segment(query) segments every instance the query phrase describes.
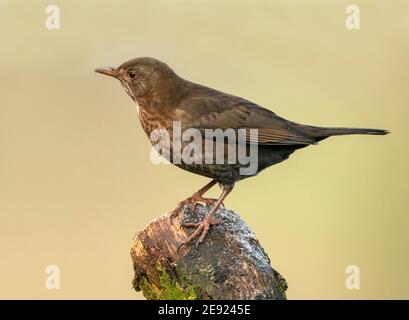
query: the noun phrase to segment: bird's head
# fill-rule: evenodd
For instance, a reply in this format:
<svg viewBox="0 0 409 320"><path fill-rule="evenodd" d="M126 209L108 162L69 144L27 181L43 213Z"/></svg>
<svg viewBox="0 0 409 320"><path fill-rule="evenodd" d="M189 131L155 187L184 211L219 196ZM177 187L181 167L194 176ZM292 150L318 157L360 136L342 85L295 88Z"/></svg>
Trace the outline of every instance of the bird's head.
<svg viewBox="0 0 409 320"><path fill-rule="evenodd" d="M145 57L137 58L127 61L116 68L111 67L105 68L99 68L94 71L96 72L116 78L120 81L128 94L133 100L137 100L138 98L146 96L153 92L163 91L168 86L169 80L177 77L173 70L164 63L153 58Z"/></svg>

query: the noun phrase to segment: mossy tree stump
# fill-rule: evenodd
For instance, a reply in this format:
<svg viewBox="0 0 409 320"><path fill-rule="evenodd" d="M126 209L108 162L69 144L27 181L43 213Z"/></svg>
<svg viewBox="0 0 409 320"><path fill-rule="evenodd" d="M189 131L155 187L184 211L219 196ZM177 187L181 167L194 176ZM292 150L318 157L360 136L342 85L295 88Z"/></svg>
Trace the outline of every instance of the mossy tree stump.
<svg viewBox="0 0 409 320"><path fill-rule="evenodd" d="M257 299L286 299L287 284L283 277L271 267L269 258L252 231L242 219L235 212L222 208L217 211L216 218L222 219L223 224L212 227L203 243L196 247L195 242L181 248L179 252L177 248L194 230L179 227L183 221L196 222L200 221L208 210L204 206L199 204L194 211L184 208L184 212L171 221L167 213L150 223L145 229L137 234L133 242L131 253L135 273L133 285L137 291L141 291L147 299Z"/></svg>

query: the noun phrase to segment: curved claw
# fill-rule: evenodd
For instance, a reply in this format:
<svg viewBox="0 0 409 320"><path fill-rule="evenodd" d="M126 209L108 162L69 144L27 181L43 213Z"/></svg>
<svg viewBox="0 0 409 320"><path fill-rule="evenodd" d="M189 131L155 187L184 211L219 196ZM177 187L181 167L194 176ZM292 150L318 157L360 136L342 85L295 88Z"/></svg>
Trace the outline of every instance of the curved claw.
<svg viewBox="0 0 409 320"><path fill-rule="evenodd" d="M181 248L185 245L185 242L183 242L178 246L177 251L178 252L179 252Z"/></svg>
<svg viewBox="0 0 409 320"><path fill-rule="evenodd" d="M190 243L193 240L198 237L199 237L198 241L196 243L196 247L203 242L209 230L212 225L219 225L223 222L219 219L213 220L212 221L210 216L206 216L202 222L198 223L184 223L180 226L182 227L191 228L197 228L188 238L187 240L180 244L177 250L178 251L185 245Z"/></svg>

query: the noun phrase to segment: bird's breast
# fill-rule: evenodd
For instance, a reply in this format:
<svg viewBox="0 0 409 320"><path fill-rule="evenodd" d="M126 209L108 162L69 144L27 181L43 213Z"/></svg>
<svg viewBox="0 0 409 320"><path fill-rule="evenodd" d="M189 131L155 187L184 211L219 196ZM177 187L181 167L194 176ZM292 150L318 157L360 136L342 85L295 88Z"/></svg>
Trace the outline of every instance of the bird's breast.
<svg viewBox="0 0 409 320"><path fill-rule="evenodd" d="M150 138L152 132L155 130L164 129L171 130L172 126L171 121L167 120L166 119L165 115L162 114L158 112L152 112L142 105L138 104L137 110L140 122L143 129Z"/></svg>

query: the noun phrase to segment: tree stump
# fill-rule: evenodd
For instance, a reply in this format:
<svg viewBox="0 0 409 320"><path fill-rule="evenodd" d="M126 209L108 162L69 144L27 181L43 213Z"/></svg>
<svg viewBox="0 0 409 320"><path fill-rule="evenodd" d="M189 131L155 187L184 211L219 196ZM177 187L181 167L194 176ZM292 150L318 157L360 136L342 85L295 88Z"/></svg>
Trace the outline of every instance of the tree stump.
<svg viewBox="0 0 409 320"><path fill-rule="evenodd" d="M163 215L149 224L145 229L137 234L133 241L131 252L135 275L133 281L133 286L136 291L141 291L147 299L166 299L170 300L201 299L270 299L277 300L286 299L287 284L284 278L270 266L270 260L251 229L235 212L222 208L217 211L216 218L222 219L223 224L212 226L204 242L196 247L195 242L182 247L178 252L178 247L194 230L179 227L183 221L196 222L201 221L208 210L205 206L198 204L194 211L185 207L178 217L171 221L169 213Z"/></svg>

